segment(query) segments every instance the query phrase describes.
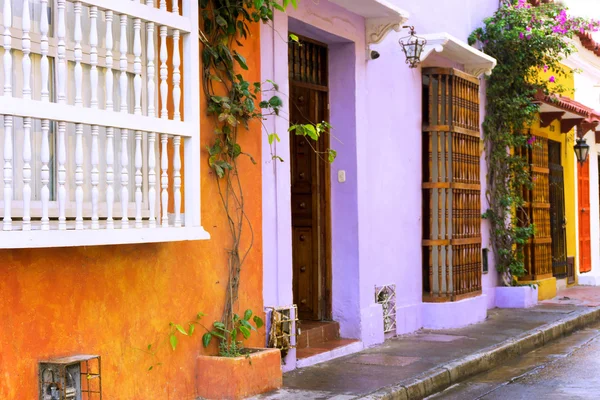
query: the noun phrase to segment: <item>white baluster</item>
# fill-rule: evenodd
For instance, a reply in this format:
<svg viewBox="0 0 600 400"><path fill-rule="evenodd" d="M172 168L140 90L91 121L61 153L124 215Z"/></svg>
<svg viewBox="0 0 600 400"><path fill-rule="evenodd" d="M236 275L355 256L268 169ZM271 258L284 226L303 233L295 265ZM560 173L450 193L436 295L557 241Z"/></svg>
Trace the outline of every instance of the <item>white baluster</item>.
<svg viewBox="0 0 600 400"><path fill-rule="evenodd" d="M112 33L113 11L105 11L106 27L106 35L105 39L106 45L106 59L105 82L105 90L106 104L105 108L108 110L113 111L113 70L112 72L113 64L113 37Z"/></svg>
<svg viewBox="0 0 600 400"><path fill-rule="evenodd" d="M128 168L129 163L128 156L128 130L122 128L121 133L121 199L122 221L122 229L125 229L129 228L128 215L129 191L128 190L129 179Z"/></svg>
<svg viewBox="0 0 600 400"><path fill-rule="evenodd" d="M128 156L128 129L121 129L121 191L122 229L129 229L128 214L129 193L128 188L129 180L128 167L129 163ZM127 92L128 81L127 72L127 15L122 14L120 18L121 29L120 42L120 68L121 72L120 79L121 109L119 110L123 113L128 113Z"/></svg>
<svg viewBox="0 0 600 400"><path fill-rule="evenodd" d="M166 0L160 0L159 6L160 10L167 11L167 4Z"/></svg>
<svg viewBox="0 0 600 400"><path fill-rule="evenodd" d="M3 171L4 183L4 219L3 230L8 231L12 230L12 201L13 193L12 189L13 171L13 144L12 139L13 117L10 115L4 115L4 167ZM12 97L12 68L11 37L10 28L12 25L12 10L10 1L5 1L3 11L4 20L3 21L5 28L3 34L4 55L3 59L4 75L5 79L4 88L4 96Z"/></svg>
<svg viewBox="0 0 600 400"><path fill-rule="evenodd" d="M134 115L142 115L141 101L142 89L142 78L141 76L142 70L141 53L142 55L141 36L141 19L137 18L134 21L134 46L133 50L134 54L134 97L135 101L134 106Z"/></svg>
<svg viewBox="0 0 600 400"><path fill-rule="evenodd" d="M155 62L154 37L155 27L154 23L149 22L146 24L147 36L147 50L146 54L147 64L147 115L150 117L155 117ZM155 147L156 135L153 131L148 134L148 148L149 152L148 159L148 181L149 189L148 194L149 210L150 214L149 219L149 226L152 228L156 227L156 160ZM147 0L147 6L153 6L153 0Z"/></svg>
<svg viewBox="0 0 600 400"><path fill-rule="evenodd" d="M41 171L41 181L42 185L41 192L42 211L41 230L49 230L49 199L50 195L49 186L50 173L49 166L50 155L49 134L50 121L46 119L41 121L42 138L40 159L42 164ZM49 48L48 37L49 24L48 23L48 0L41 0L41 13L40 22L41 44L41 98L42 102L49 102L49 62L47 57Z"/></svg>
<svg viewBox="0 0 600 400"><path fill-rule="evenodd" d="M32 121L30 117L25 117L23 125L23 185L23 223L22 228L25 232L31 230L31 218L30 214L31 194L31 186L30 184L32 175L31 166L32 149L31 148L31 129ZM29 0L23 0L22 31L22 44L23 58L22 62L23 74L23 98L29 100L32 98L31 93L31 58L30 60L31 44L30 36L31 22L29 8Z"/></svg>
<svg viewBox="0 0 600 400"><path fill-rule="evenodd" d="M177 0L171 0L172 2L172 12L175 14L179 15L179 1Z"/></svg>
<svg viewBox="0 0 600 400"><path fill-rule="evenodd" d="M181 90L180 85L181 81L180 64L181 66L180 49L179 45L180 41L180 34L179 30L174 30L173 35L173 104L174 112L173 119L177 121L181 120L180 106L181 94Z"/></svg>
<svg viewBox="0 0 600 400"><path fill-rule="evenodd" d="M94 5L90 10L90 62L91 68L90 73L91 95L90 106L93 110L98 108L98 97L97 93L98 79L98 72L97 68L98 60L98 55L97 51L98 39L97 27L98 9ZM91 127L92 144L91 153L91 181L92 187L91 191L92 207L92 216L91 229L99 229L98 203L99 195L99 171L98 167L99 161L99 152L98 141L99 127L95 125Z"/></svg>
<svg viewBox="0 0 600 400"><path fill-rule="evenodd" d="M168 163L168 140L169 136L166 134L161 134L161 142L162 146L161 151L161 167L162 171L161 176L161 186L162 190L161 194L162 224L163 227L168 227L168 202L169 198L168 189Z"/></svg>
<svg viewBox="0 0 600 400"><path fill-rule="evenodd" d="M128 88L127 65L127 15L124 14L120 16L120 62L119 64L121 73L120 74L120 80L119 85L121 102L120 103L120 111L126 113L128 112L128 105L127 100Z"/></svg>
<svg viewBox="0 0 600 400"><path fill-rule="evenodd" d="M142 95L142 79L141 75L142 71L141 55L142 51L141 38L141 20L136 18L134 21L134 75L134 96L135 100L134 115L142 115L141 99ZM135 192L136 214L136 228L142 228L142 183L143 179L142 168L142 131L136 131L135 136L135 184L136 188Z"/></svg>
<svg viewBox="0 0 600 400"><path fill-rule="evenodd" d="M168 85L167 81L168 77L168 70L167 61L168 57L167 42L167 26L161 26L160 29L161 44L160 47L160 58L161 62L160 71L160 77L161 81L160 85L161 103L161 119L168 119L167 97L168 95Z"/></svg>
<svg viewBox="0 0 600 400"><path fill-rule="evenodd" d="M106 190L107 208L107 229L113 229L114 227L113 213L114 201L114 140L114 127L106 127L106 172L107 186Z"/></svg>
<svg viewBox="0 0 600 400"><path fill-rule="evenodd" d="M113 213L114 203L114 151L114 127L106 127L106 177L107 185L106 190L107 212L107 229L114 229ZM106 45L106 61L105 84L106 110L114 111L113 100L113 52L112 54L113 42L112 29L113 15L112 11L105 11L106 27L106 35L105 39Z"/></svg>
<svg viewBox="0 0 600 400"><path fill-rule="evenodd" d="M168 75L167 58L168 60L167 41L167 26L161 26L160 29L161 44L160 49L160 58L161 62L160 71L160 77L161 81L160 85L161 99L161 119L168 119L167 99L168 93L168 82L167 84ZM161 134L161 141L162 146L161 151L161 183L162 227L168 227L168 163L168 134Z"/></svg>
<svg viewBox="0 0 600 400"><path fill-rule="evenodd" d="M149 225L152 229L156 227L156 157L155 153L156 139L156 133L150 132L148 135L148 143L149 151L148 162L149 174L148 178L149 190L148 196L150 216L149 219Z"/></svg>
<svg viewBox="0 0 600 400"><path fill-rule="evenodd" d="M142 170L142 131L136 131L135 136L136 145L135 150L135 166L136 170L135 175L135 181L136 189L135 193L136 211L136 222L135 224L136 228L142 228L142 183L143 179Z"/></svg>
<svg viewBox="0 0 600 400"><path fill-rule="evenodd" d="M58 23L57 36L58 41L57 50L58 104L66 104L66 45L65 41L66 37L65 12L65 0L57 0ZM66 182L66 124L64 121L58 121L58 196L59 214L59 230L66 230L66 190L65 186Z"/></svg>
<svg viewBox="0 0 600 400"><path fill-rule="evenodd" d="M74 37L74 55L75 65L74 69L75 97L75 106L83 106L82 93L82 64L81 66L82 58L82 45L81 47L82 33L81 18L82 6L81 2L75 2L74 5L75 20Z"/></svg>
<svg viewBox="0 0 600 400"><path fill-rule="evenodd" d="M84 181L83 164L83 124L76 124L76 137L75 158L76 168L75 172L76 190L75 194L76 200L76 218L75 229L80 230L84 228L83 223L83 185Z"/></svg>
<svg viewBox="0 0 600 400"><path fill-rule="evenodd" d="M50 155L49 136L50 120L44 119L41 123L42 136L41 153L41 160L42 164L41 173L41 179L42 187L41 191L42 207L42 211L41 230L50 230L49 221L49 199L50 195L49 186L50 173L49 166Z"/></svg>
<svg viewBox="0 0 600 400"><path fill-rule="evenodd" d="M180 152L181 136L174 136L173 140L174 150L173 171L174 175L173 187L174 185L174 212L175 216L174 225L176 227L182 227L181 212L181 159Z"/></svg>
<svg viewBox="0 0 600 400"><path fill-rule="evenodd" d="M84 177L83 164L84 160L83 149L83 124L75 124L76 137L75 158L76 169L75 173L76 193L75 191L76 209L75 229L80 230L84 228L83 221L83 199L84 195L83 191ZM74 2L75 24L74 39L75 43L74 50L75 67L74 71L75 79L75 107L83 107L82 90L82 45L81 47L82 33L81 18L82 6L81 2Z"/></svg>

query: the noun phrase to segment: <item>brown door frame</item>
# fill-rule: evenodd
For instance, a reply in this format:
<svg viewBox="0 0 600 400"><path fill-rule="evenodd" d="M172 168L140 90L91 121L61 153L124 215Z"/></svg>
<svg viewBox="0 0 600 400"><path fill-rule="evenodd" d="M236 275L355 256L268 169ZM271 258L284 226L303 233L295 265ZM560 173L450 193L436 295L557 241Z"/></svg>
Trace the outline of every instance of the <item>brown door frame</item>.
<svg viewBox="0 0 600 400"><path fill-rule="evenodd" d="M330 138L329 134L323 134L317 143L312 145L317 153L316 159L318 179L323 183L317 185L319 204L318 210L317 223L319 239L317 248L312 252L318 252L319 270L317 275L320 282L317 286L319 291L318 295L318 317L322 320L332 320L332 237L331 214L331 166L324 155L330 146ZM296 79L290 67L289 82L291 92L292 86L325 93L325 101L321 110L326 121L330 121L329 104L329 88L327 84L322 85ZM297 34L300 43L308 43L326 48L326 44L317 41ZM322 72L326 76L324 81L328 84L328 67L326 62ZM290 117L294 105L290 103ZM310 121L316 123L322 121Z"/></svg>

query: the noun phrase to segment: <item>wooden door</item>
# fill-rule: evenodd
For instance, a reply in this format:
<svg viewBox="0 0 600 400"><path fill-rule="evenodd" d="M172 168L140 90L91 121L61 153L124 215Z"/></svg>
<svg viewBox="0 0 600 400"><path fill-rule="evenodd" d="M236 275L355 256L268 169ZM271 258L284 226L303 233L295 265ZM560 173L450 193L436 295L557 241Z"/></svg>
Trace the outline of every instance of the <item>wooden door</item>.
<svg viewBox="0 0 600 400"><path fill-rule="evenodd" d="M293 281L294 303L298 305L299 317L304 320L319 320L331 318L331 306L330 239L329 228L330 224L329 199L329 164L321 155L329 146L328 135L323 135L317 143L308 138L290 132L291 193L293 264ZM327 47L301 37L302 46L290 43L290 124L319 123L328 119L327 57Z"/></svg>
<svg viewBox="0 0 600 400"><path fill-rule="evenodd" d="M552 242L552 268L554 277L559 278L566 278L569 274L567 260L566 235L565 203L564 182L564 171L561 162L561 143L556 141L548 140L548 164L550 172L549 178L550 198L550 222Z"/></svg>
<svg viewBox="0 0 600 400"><path fill-rule="evenodd" d="M591 271L591 254L590 215L589 174L589 160L584 163L585 164L578 163L578 194L579 216L579 269L580 273Z"/></svg>

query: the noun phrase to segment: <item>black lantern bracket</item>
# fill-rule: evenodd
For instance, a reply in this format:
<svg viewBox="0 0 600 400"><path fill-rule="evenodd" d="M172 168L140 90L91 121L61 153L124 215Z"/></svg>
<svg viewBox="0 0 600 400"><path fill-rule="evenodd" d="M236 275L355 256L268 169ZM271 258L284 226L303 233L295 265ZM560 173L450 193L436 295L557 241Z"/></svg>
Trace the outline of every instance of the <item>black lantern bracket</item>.
<svg viewBox="0 0 600 400"><path fill-rule="evenodd" d="M574 144L574 149L577 160L581 165L585 164L588 158L590 150L590 147L585 138L581 137L577 137L576 142L575 146Z"/></svg>
<svg viewBox="0 0 600 400"><path fill-rule="evenodd" d="M419 65L421 61L424 48L427 43L427 39L417 36L414 26L402 26L409 29L409 36L404 37L399 40L399 43L401 46L406 58L406 64L408 64L410 68L415 68Z"/></svg>

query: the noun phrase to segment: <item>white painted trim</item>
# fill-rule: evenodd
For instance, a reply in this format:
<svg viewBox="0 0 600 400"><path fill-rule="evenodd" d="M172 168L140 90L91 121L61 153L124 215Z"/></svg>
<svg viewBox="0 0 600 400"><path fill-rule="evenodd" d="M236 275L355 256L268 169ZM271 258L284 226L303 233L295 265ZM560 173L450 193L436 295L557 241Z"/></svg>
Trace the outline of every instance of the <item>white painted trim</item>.
<svg viewBox="0 0 600 400"><path fill-rule="evenodd" d="M163 26L167 26L172 29L177 29L183 32L188 33L193 32L193 24L191 20L191 15L183 13L186 16L181 16L139 3L125 0L79 0L84 4L90 6L96 6L102 10L111 10L116 14L124 14Z"/></svg>
<svg viewBox="0 0 600 400"><path fill-rule="evenodd" d="M367 53L368 55L371 45L382 42L389 32L393 30L397 32L401 31L403 24L409 19L409 13L388 0L329 0L332 2L352 12L365 18L366 33Z"/></svg>
<svg viewBox="0 0 600 400"><path fill-rule="evenodd" d="M33 248L67 247L149 243L201 240L210 239L210 234L205 231L203 227L190 227L176 228L171 227L167 228L151 228L137 229L93 230L89 229L85 230L45 231L38 230L28 231L16 231L0 232L0 249Z"/></svg>
<svg viewBox="0 0 600 400"><path fill-rule="evenodd" d="M497 63L496 59L480 51L464 42L445 32L439 33L422 35L427 41L421 56L421 62L425 61L434 51L451 60L464 65L465 72L478 77L482 74L491 75L493 69Z"/></svg>
<svg viewBox="0 0 600 400"><path fill-rule="evenodd" d="M200 46L198 36L190 34L183 37L183 53L184 57L183 72L183 90L184 100L183 107L185 126L190 129L191 139L183 142L184 159L185 191L184 190L185 213L184 223L188 226L201 226L201 220L201 154L200 131L200 115L204 115L200 110L200 95L194 91L200 91L202 86L199 78L200 70ZM198 2L194 0L187 0L182 3L182 14L189 20L192 31L197 32L199 28Z"/></svg>
<svg viewBox="0 0 600 400"><path fill-rule="evenodd" d="M39 101L6 96L0 96L0 114L49 120L100 126L148 132L155 132L161 134L176 135L184 137L193 137L198 135L196 124L175 121L106 110L86 108L76 108L70 105L54 103L43 103Z"/></svg>

